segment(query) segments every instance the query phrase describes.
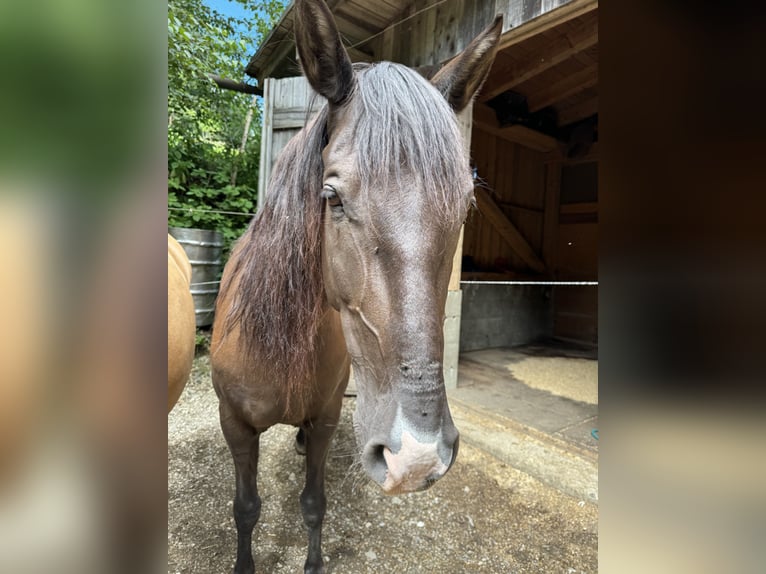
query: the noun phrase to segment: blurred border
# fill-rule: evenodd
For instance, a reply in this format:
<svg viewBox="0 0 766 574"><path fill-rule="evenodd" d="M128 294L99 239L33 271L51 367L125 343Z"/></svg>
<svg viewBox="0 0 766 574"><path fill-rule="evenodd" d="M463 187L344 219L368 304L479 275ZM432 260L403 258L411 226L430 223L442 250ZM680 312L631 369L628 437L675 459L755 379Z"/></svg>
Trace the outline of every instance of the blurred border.
<svg viewBox="0 0 766 574"><path fill-rule="evenodd" d="M161 247L166 233L166 5L151 1L69 0L60 2L4 3L0 7L0 59L4 73L0 102L0 309L2 324L0 348L0 571L24 574L40 572L151 572L165 569L166 477L166 428L165 265Z"/></svg>
<svg viewBox="0 0 766 574"><path fill-rule="evenodd" d="M4 3L0 9L0 40L4 77L0 102L0 218L10 223L0 227L0 311L3 315L0 404L15 416L4 417L0 439L0 571L9 572L145 572L165 569L166 466L165 359L165 273L160 249L166 230L165 6L149 1L72 0L34 4ZM740 1L721 4L632 0L605 4L600 11L600 188L601 220L600 318L601 572L757 572L763 567L766 518L762 349L766 336L764 215L765 80L761 58L765 11Z"/></svg>
<svg viewBox="0 0 766 574"><path fill-rule="evenodd" d="M763 349L766 336L766 248L765 238L766 176L764 162L766 117L760 111L766 96L766 80L760 56L766 31L764 9L744 2L718 3L630 0L601 6L600 33L600 251L600 572L754 572L763 570L766 527L766 463Z"/></svg>

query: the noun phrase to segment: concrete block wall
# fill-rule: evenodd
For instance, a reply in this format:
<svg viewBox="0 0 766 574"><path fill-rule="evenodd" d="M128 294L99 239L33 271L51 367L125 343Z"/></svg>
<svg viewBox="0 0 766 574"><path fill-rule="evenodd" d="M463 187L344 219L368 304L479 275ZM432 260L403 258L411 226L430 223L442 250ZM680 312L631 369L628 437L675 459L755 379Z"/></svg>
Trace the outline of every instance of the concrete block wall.
<svg viewBox="0 0 766 574"><path fill-rule="evenodd" d="M551 286L528 285L475 284L462 284L462 310L460 322L460 352L465 352L497 347L513 347L553 336L554 320L552 290Z"/></svg>

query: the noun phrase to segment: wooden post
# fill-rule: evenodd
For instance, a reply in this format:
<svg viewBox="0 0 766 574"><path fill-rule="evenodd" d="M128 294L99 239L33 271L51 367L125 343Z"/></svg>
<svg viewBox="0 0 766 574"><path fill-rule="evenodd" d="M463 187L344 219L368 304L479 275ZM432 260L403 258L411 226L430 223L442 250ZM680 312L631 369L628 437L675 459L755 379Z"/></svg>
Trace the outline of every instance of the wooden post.
<svg viewBox="0 0 766 574"><path fill-rule="evenodd" d="M264 82L263 110L261 136L261 148L259 166L259 179L257 201L257 211L263 205L267 191L267 185L268 179L271 169L271 161L272 149L271 149L273 130L273 109L272 80L267 77Z"/></svg>

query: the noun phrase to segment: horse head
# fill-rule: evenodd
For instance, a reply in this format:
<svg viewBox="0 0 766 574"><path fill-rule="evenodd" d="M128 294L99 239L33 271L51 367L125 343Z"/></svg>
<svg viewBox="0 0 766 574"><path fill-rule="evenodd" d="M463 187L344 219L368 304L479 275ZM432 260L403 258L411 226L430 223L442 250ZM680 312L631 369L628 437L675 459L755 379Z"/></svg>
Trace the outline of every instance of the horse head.
<svg viewBox="0 0 766 574"><path fill-rule="evenodd" d="M459 434L449 412L443 377L443 319L450 275L461 226L473 199L473 183L455 114L467 106L482 84L492 64L502 26L501 16L429 80L403 65L388 63L352 65L332 16L324 1L296 1L296 40L302 68L312 88L328 100L321 189L315 190L324 198L322 258L322 272L327 300L340 314L358 393L354 425L365 471L389 494L425 489L446 473L456 458Z"/></svg>

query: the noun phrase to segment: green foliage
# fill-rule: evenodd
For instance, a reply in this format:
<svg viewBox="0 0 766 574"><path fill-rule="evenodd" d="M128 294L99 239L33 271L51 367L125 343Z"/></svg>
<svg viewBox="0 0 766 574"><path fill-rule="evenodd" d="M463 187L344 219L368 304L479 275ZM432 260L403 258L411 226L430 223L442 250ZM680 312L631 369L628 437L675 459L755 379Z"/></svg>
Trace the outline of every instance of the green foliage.
<svg viewBox="0 0 766 574"><path fill-rule="evenodd" d="M216 230L224 234L226 256L233 240L240 236L249 222L251 216L216 213L212 211L253 213L256 203L260 141L260 103L250 95L219 89L207 74L213 74L245 82L244 70L258 43L283 11L285 2L281 0L237 0L253 17L244 20L225 16L207 6L202 0L168 0L168 225ZM244 149L241 147L249 109L252 114Z"/></svg>

